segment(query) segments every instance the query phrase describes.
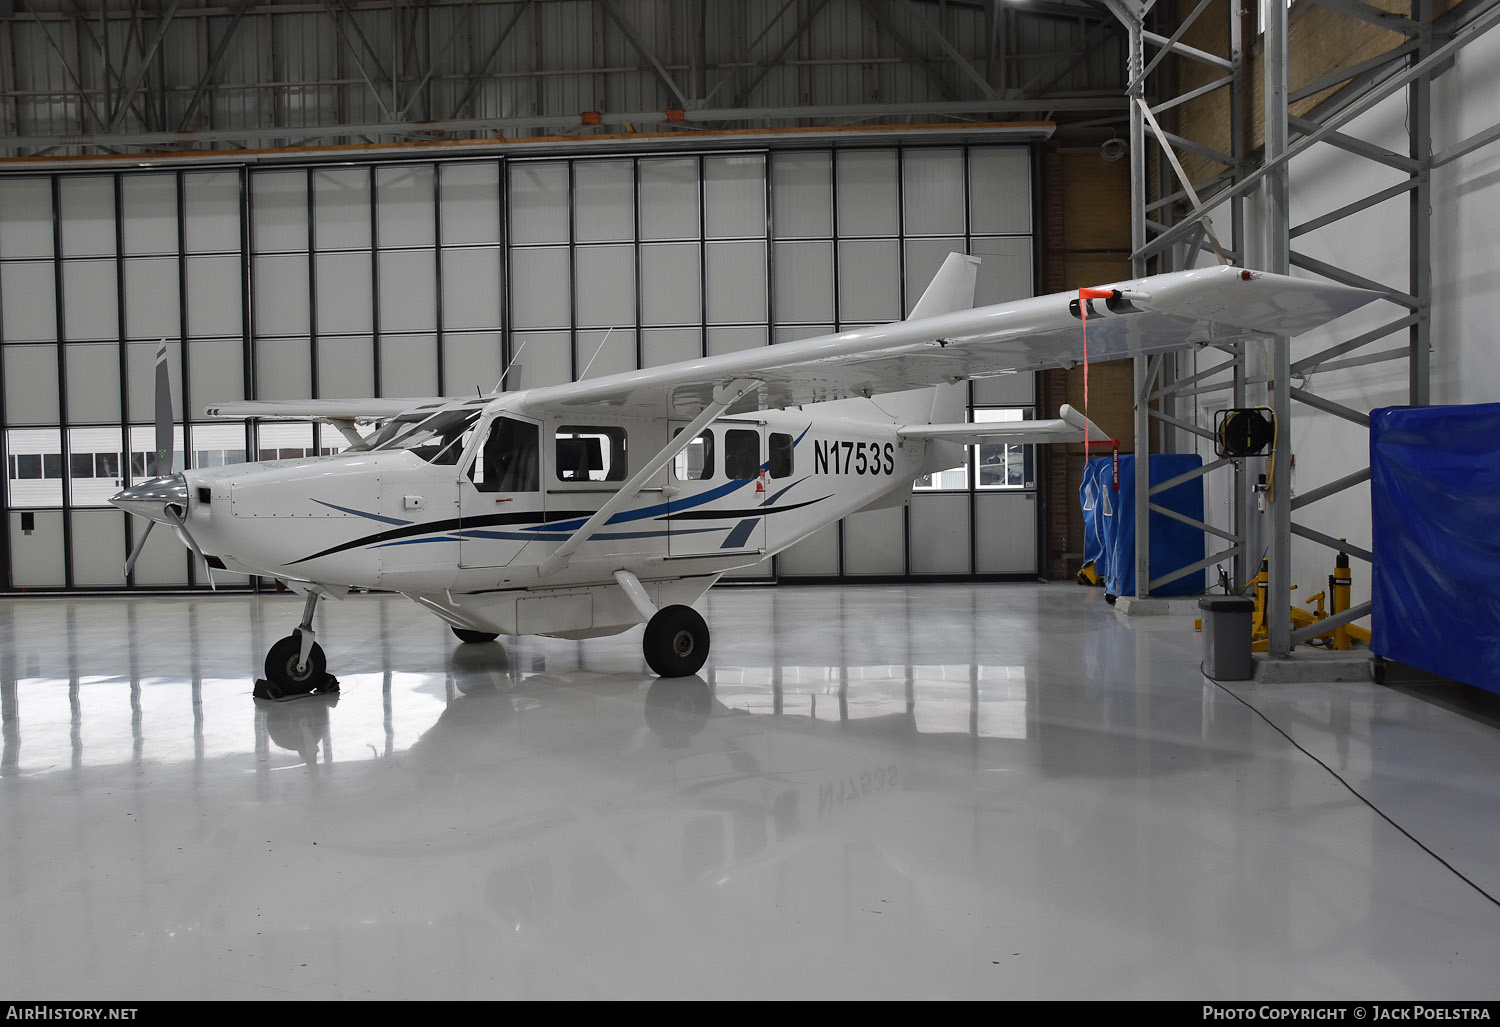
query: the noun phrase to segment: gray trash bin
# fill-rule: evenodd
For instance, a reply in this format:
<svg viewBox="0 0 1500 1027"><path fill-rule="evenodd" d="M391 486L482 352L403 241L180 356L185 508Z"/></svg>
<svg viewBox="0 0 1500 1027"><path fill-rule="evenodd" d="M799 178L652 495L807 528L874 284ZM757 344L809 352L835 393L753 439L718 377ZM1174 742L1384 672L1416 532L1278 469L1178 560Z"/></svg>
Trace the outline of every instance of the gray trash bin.
<svg viewBox="0 0 1500 1027"><path fill-rule="evenodd" d="M1252 622L1255 604L1251 599L1232 596L1214 596L1200 599L1198 604L1202 615L1203 653L1202 672L1208 677L1218 680L1247 680L1253 677L1253 662L1251 654Z"/></svg>

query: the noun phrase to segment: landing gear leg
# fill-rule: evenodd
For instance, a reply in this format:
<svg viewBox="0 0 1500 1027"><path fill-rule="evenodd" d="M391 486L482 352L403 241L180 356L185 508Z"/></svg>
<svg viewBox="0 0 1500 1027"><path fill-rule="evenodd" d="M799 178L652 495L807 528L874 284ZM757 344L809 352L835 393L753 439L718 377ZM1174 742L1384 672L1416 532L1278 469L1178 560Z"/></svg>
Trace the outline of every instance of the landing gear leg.
<svg viewBox="0 0 1500 1027"><path fill-rule="evenodd" d="M308 592L302 620L293 634L281 639L269 650L265 664L266 680L257 683L255 693L257 697L277 699L314 692L338 691L338 681L326 672L326 656L316 641L312 622L319 596L317 592Z"/></svg>

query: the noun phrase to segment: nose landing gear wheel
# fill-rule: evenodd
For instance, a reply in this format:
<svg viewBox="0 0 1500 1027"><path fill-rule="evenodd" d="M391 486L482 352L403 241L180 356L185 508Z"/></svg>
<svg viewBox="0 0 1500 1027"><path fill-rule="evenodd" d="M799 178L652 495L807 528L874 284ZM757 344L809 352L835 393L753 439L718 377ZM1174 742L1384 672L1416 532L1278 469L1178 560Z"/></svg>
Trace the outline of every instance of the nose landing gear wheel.
<svg viewBox="0 0 1500 1027"><path fill-rule="evenodd" d="M271 691L281 693L272 697L304 694L323 687L328 676L326 672L326 658L321 646L316 643L312 645L307 665L299 670L301 640L294 634L277 641L269 650L265 664L266 681L271 687Z"/></svg>
<svg viewBox="0 0 1500 1027"><path fill-rule="evenodd" d="M683 677L695 674L703 665L709 653L709 630L703 618L689 606L673 605L659 610L647 624L643 642L643 651L647 663L656 674L663 677Z"/></svg>
<svg viewBox="0 0 1500 1027"><path fill-rule="evenodd" d="M451 627L452 633L463 643L486 643L495 641L498 637L498 633L483 632L455 627Z"/></svg>

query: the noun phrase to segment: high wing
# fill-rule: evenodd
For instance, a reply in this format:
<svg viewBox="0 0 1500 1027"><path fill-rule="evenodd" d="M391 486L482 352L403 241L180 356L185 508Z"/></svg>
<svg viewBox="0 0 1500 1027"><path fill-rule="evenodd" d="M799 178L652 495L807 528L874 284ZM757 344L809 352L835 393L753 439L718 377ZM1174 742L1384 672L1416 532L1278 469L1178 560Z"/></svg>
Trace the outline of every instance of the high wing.
<svg viewBox="0 0 1500 1027"><path fill-rule="evenodd" d="M267 420L323 421L334 426L356 450L367 446L368 439L358 431L358 425L380 424L406 414L409 420L420 420L448 406L483 405L494 397L481 396L461 399L425 398L370 398L236 401L210 405L205 408L205 415L211 418L238 419L254 417Z"/></svg>
<svg viewBox="0 0 1500 1027"><path fill-rule="evenodd" d="M923 317L723 355L528 390L524 402L529 409L610 408L636 414L690 418L711 402L713 389L737 379L762 383L731 410L737 412L899 392L1001 373L1074 365L1083 360L1084 332L1076 291ZM1164 274L1110 285L1111 298L1088 301L1087 348L1090 361L1140 355L1196 345L1301 334L1382 296L1378 292L1223 266Z"/></svg>
<svg viewBox="0 0 1500 1027"><path fill-rule="evenodd" d="M437 409L463 400L436 398L376 398L235 401L209 405L204 409L207 417L240 419L252 417L264 419L346 421L361 423L382 421L414 409Z"/></svg>

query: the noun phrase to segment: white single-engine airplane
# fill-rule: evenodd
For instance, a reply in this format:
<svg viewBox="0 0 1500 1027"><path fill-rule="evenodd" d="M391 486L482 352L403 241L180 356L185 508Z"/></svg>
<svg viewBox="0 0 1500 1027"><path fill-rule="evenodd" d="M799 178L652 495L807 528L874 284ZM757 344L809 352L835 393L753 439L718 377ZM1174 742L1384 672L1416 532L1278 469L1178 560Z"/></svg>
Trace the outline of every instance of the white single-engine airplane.
<svg viewBox="0 0 1500 1027"><path fill-rule="evenodd" d="M1124 357L1195 345L1302 333L1378 297L1377 293L1229 267L1171 273L1105 287L1098 300L1068 293L973 308L976 258L950 254L906 321L575 382L463 399L252 401L209 406L208 416L324 420L355 444L337 456L171 471L120 492L113 504L167 525L210 568L275 578L307 597L301 624L269 650L265 667L270 694L294 694L320 687L327 669L312 626L318 599L365 587L401 592L442 618L465 643L531 633L575 639L618 633L645 622L644 655L661 676L693 675L709 654L709 629L691 605L726 571L757 563L855 511L904 504L917 477L963 464L965 443L1108 440L1108 436L1067 406L1053 421L963 424L967 378L1077 363L1083 357L1082 315L1087 314L1089 359ZM170 403L164 401L165 354L158 369L158 449L172 453ZM363 437L356 424L380 425Z"/></svg>

